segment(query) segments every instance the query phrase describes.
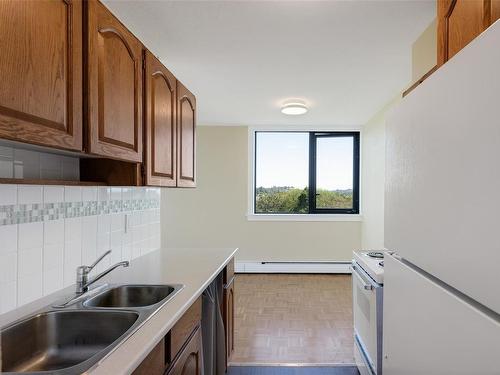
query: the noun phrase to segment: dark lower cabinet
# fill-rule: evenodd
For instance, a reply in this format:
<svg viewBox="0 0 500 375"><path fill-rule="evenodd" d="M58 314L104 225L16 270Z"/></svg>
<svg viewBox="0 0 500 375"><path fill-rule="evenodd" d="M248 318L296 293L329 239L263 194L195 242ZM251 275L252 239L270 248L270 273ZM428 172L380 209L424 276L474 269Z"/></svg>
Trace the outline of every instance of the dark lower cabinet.
<svg viewBox="0 0 500 375"><path fill-rule="evenodd" d="M223 317L225 332L226 356L225 355L226 367L226 371L232 354L234 350L234 328L235 306L234 300L235 296L234 292L235 288L235 269L234 258L229 261L229 262L223 271L223 280L224 286L223 295L223 299L221 307Z"/></svg>
<svg viewBox="0 0 500 375"><path fill-rule="evenodd" d="M233 276L229 282L229 283L224 286L224 298L223 307L224 309L223 314L225 330L226 340L226 368L227 370L228 363L234 350L234 318L235 314L234 291L234 283L235 277Z"/></svg>
<svg viewBox="0 0 500 375"><path fill-rule="evenodd" d="M170 375L201 375L203 363L202 362L202 342L201 329L199 325L195 330L182 350L166 374Z"/></svg>
<svg viewBox="0 0 500 375"><path fill-rule="evenodd" d="M165 340L161 340L157 345L148 355L143 361L136 369L133 373L133 375L160 375L164 374L166 365L165 362Z"/></svg>
<svg viewBox="0 0 500 375"><path fill-rule="evenodd" d="M201 375L203 367L202 352L202 332L201 328L202 312L202 297L199 297L189 308L167 334L148 355L132 374L135 375ZM224 285L223 300L219 301L224 321L226 352L225 351L226 369L234 349L234 320L235 314L234 259L231 260L222 272L222 278Z"/></svg>
<svg viewBox="0 0 500 375"><path fill-rule="evenodd" d="M201 347L201 330L200 326L201 322L202 305L200 296L191 306L168 333L148 355L132 374L135 375L154 375L173 374L196 375L201 374L202 362Z"/></svg>

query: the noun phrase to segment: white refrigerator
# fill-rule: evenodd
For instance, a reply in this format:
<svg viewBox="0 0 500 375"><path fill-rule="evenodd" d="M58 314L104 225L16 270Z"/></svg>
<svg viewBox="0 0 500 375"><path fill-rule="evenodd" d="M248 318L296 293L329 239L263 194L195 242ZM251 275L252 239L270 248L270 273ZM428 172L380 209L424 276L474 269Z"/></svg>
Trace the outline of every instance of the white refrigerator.
<svg viewBox="0 0 500 375"><path fill-rule="evenodd" d="M386 257L384 293L383 375L423 374L478 375L500 374L500 22L497 22L439 69L404 99L388 117L386 135L385 248L396 252L395 256Z"/></svg>

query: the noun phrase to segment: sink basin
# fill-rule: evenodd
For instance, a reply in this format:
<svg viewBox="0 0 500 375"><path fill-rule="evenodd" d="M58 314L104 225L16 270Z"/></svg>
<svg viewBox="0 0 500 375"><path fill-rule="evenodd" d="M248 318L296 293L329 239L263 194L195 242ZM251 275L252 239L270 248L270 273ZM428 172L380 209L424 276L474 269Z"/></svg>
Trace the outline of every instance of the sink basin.
<svg viewBox="0 0 500 375"><path fill-rule="evenodd" d="M1 342L2 372L24 372L55 371L70 368L88 360L105 349L131 328L139 317L139 313L128 311L113 311L70 310L66 311L53 311L42 313L8 327L1 332Z"/></svg>
<svg viewBox="0 0 500 375"><path fill-rule="evenodd" d="M114 287L86 301L84 305L88 307L115 308L125 308L144 307L154 305L164 300L173 294L178 288L168 285L124 285L122 286Z"/></svg>

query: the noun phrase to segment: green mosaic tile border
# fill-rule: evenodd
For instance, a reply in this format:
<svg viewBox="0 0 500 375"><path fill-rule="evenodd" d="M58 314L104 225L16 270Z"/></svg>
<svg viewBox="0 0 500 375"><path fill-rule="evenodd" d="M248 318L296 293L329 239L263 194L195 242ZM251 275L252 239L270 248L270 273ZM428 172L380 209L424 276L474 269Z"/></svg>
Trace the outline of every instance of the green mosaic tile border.
<svg viewBox="0 0 500 375"><path fill-rule="evenodd" d="M160 206L160 201L156 199L140 199L138 200L87 201L85 202L64 202L37 204L0 205L0 226L7 225L39 222L62 219L123 212L140 211L150 209L158 209Z"/></svg>

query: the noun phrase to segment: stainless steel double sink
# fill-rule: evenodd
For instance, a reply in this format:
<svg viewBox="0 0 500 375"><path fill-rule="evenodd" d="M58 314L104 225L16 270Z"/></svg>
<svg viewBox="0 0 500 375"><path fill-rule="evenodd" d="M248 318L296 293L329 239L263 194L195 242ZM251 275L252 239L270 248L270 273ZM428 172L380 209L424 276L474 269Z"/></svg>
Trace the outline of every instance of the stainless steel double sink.
<svg viewBox="0 0 500 375"><path fill-rule="evenodd" d="M184 286L176 285L106 285L84 294L73 303L67 304L65 308L49 307L41 310L35 314L15 322L1 330L1 345L2 373L79 374L89 369L101 360L122 342L132 335L142 324L180 291Z"/></svg>

